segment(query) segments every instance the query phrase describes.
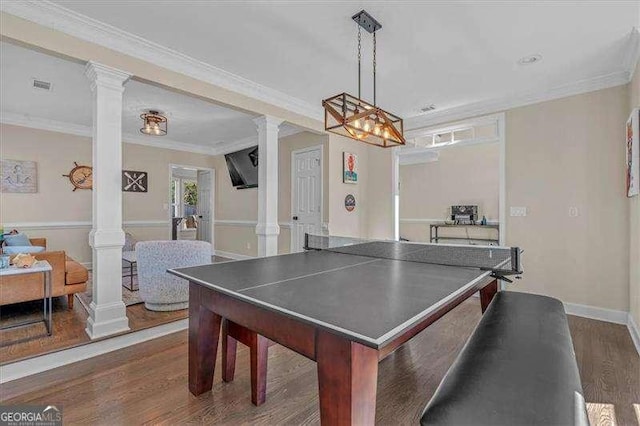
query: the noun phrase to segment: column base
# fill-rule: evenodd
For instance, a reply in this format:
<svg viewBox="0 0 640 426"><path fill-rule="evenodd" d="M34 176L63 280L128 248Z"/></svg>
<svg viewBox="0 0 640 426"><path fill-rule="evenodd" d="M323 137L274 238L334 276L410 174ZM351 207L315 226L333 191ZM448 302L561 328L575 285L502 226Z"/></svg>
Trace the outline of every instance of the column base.
<svg viewBox="0 0 640 426"><path fill-rule="evenodd" d="M130 330L128 323L128 319L126 315L126 307L122 301L98 306L93 302L90 305L90 310L85 331L91 339L96 339L123 332Z"/></svg>

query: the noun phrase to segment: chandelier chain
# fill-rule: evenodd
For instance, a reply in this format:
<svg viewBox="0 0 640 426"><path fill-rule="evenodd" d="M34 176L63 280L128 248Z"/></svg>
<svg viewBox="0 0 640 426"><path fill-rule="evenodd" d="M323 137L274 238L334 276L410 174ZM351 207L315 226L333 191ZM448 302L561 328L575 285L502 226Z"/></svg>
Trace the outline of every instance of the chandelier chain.
<svg viewBox="0 0 640 426"><path fill-rule="evenodd" d="M362 27L358 26L358 98L361 99L361 28Z"/></svg>
<svg viewBox="0 0 640 426"><path fill-rule="evenodd" d="M373 35L373 103L375 107L377 105L376 100L376 49L377 45L376 40L376 33L374 30Z"/></svg>

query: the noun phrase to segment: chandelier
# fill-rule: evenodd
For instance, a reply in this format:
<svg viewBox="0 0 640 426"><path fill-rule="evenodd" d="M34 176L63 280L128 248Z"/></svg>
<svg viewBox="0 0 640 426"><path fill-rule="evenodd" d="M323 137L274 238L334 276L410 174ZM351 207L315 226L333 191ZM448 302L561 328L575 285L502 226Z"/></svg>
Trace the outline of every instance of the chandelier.
<svg viewBox="0 0 640 426"><path fill-rule="evenodd" d="M378 107L376 103L376 31L382 28L381 24L364 10L356 14L352 18L358 25L358 96L342 93L321 101L325 111L325 130L363 142L381 147L391 147L405 144L405 139L403 135L403 119ZM361 93L361 31L362 27L372 35L373 39L373 104L362 100Z"/></svg>
<svg viewBox="0 0 640 426"><path fill-rule="evenodd" d="M167 118L159 112L155 110L149 110L148 112L141 114L140 118L143 120L143 126L140 130L141 133L152 136L162 136L167 134Z"/></svg>

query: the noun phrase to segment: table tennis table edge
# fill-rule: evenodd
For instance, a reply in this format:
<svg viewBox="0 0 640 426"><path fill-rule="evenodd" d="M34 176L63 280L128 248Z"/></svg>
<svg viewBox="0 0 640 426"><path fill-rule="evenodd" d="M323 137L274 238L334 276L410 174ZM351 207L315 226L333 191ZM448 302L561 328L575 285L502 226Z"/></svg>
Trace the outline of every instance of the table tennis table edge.
<svg viewBox="0 0 640 426"><path fill-rule="evenodd" d="M470 290L480 282L491 276L491 271L486 271L465 285L420 313L392 329L376 339L371 338L335 325L294 312L289 310L216 285L188 275L174 269L169 269L167 272L189 281L219 292L235 299L249 303L257 307L266 309L270 311L284 315L295 320L301 320L306 323L338 334L351 340L360 343L377 350L382 348L395 337L401 335L403 330L407 330L424 319L450 301ZM511 259L506 259L495 267L503 266ZM487 285L494 279L487 280Z"/></svg>

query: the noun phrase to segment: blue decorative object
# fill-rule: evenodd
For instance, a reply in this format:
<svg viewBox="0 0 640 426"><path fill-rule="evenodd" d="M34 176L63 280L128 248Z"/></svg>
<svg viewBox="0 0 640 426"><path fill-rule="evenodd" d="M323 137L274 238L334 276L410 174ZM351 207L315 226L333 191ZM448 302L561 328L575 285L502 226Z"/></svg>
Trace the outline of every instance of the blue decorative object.
<svg viewBox="0 0 640 426"><path fill-rule="evenodd" d="M4 269L9 267L10 260L10 256L6 255L0 255L0 269Z"/></svg>
<svg viewBox="0 0 640 426"><path fill-rule="evenodd" d="M27 236L21 232L17 234L4 234L4 238L6 246L30 246L32 245Z"/></svg>
<svg viewBox="0 0 640 426"><path fill-rule="evenodd" d="M27 246L5 246L2 251L6 254L12 254L27 253L31 254L43 252L46 248L39 246L34 246L31 245Z"/></svg>

